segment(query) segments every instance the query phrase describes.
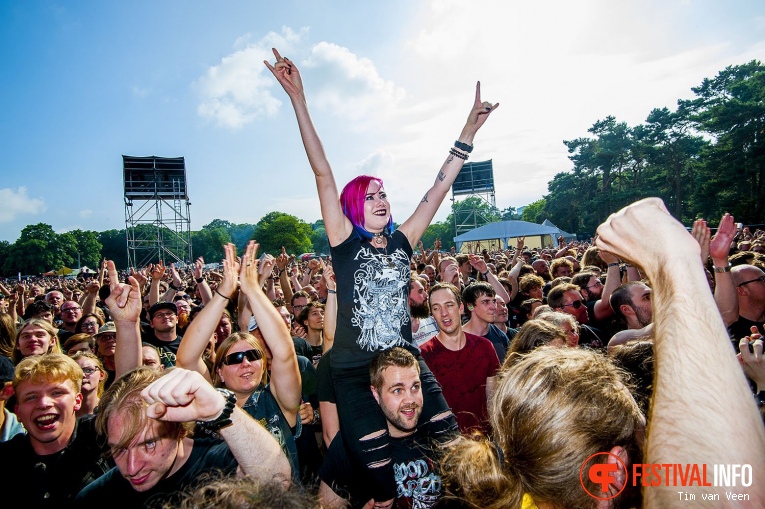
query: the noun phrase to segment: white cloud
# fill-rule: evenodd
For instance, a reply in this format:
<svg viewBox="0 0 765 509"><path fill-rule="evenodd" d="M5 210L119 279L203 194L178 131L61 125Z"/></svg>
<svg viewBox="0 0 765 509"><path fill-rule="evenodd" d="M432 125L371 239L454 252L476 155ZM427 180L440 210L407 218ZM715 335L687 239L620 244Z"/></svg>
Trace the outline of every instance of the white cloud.
<svg viewBox="0 0 765 509"><path fill-rule="evenodd" d="M369 126L374 125L396 114L400 103L406 97L403 88L395 85L392 81L383 79L370 59L357 56L348 49L329 42L320 42L313 47L309 58L302 63L303 68L312 70L311 103L338 116L351 119L359 126Z"/></svg>
<svg viewBox="0 0 765 509"><path fill-rule="evenodd" d="M395 156L386 150L380 149L371 154L363 160L358 163L357 168L359 174L371 175L375 176L379 174L381 169L392 167L395 163Z"/></svg>
<svg viewBox="0 0 765 509"><path fill-rule="evenodd" d="M79 217L84 218L90 217L92 215L93 211L89 209L87 209L79 211Z"/></svg>
<svg viewBox="0 0 765 509"><path fill-rule="evenodd" d="M271 32L255 43L250 43L251 35L247 34L238 38L235 43L235 47L242 48L229 55L222 58L220 64L207 69L206 73L195 81L193 85L201 96L201 101L196 112L203 118L215 121L219 126L234 129L238 129L258 118L275 114L281 102L272 95L271 90L276 83L268 70L263 64L264 60L273 61L272 46L288 52L298 45L307 33L307 29L301 29L298 33L284 27L281 35Z"/></svg>
<svg viewBox="0 0 765 509"><path fill-rule="evenodd" d="M46 208L43 198L29 198L27 187L20 187L16 190L8 188L0 189L0 223L5 223L13 221L18 215L34 215L44 212Z"/></svg>
<svg viewBox="0 0 765 509"><path fill-rule="evenodd" d="M203 98L196 111L201 117L212 120L222 127L237 129L259 118L275 115L283 101L272 95L276 82L263 64L263 60L273 61L272 47L277 47L284 56L309 52L309 56L299 63L302 75L310 75L309 103L315 108L352 121L351 128L366 129L396 114L399 103L405 96L404 90L388 80L382 79L371 59L358 57L347 48L328 42L319 42L309 49L304 48L309 29L304 28L296 32L285 26L280 34L270 32L257 42L251 42L252 34L241 35L235 42L236 52L222 58L220 64L209 68L194 84Z"/></svg>

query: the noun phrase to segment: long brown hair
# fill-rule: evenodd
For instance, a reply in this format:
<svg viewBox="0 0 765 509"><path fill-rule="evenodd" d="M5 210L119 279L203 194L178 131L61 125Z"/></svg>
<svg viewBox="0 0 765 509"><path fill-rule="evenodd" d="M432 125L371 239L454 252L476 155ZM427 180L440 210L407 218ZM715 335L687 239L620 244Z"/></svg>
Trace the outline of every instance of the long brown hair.
<svg viewBox="0 0 765 509"><path fill-rule="evenodd" d="M583 349L539 347L501 373L489 410L489 417L493 430L493 441L484 436L477 439L461 437L447 452L443 464L444 480L449 494L465 501L472 507L495 509L519 506L526 492L538 503L549 502L562 509L595 508L595 500L584 491L580 483L580 468L591 455L620 446L628 453L628 463L641 463L641 446L645 418L624 384L625 375L601 354ZM625 490L615 501L639 505L639 488L632 489L628 482ZM594 494L600 488L585 479L588 490Z"/></svg>

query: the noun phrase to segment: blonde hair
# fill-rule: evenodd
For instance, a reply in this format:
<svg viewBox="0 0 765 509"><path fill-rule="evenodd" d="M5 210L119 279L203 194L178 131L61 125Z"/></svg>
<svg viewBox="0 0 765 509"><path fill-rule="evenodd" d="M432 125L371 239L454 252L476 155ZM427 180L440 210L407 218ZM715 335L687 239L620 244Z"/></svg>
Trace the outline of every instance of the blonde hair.
<svg viewBox="0 0 765 509"><path fill-rule="evenodd" d="M493 442L482 436L475 438L461 437L447 452L442 465L447 492L477 508L497 509L507 507L519 507L525 492L537 502L551 502L558 508L592 508L597 502L580 487L580 469L587 458L596 453L609 451L615 446L623 446L631 463L641 463L640 447L645 418L624 384L623 373L601 354L583 349L560 349L541 347L526 355L514 365L502 371L488 412L493 431ZM629 483L618 499L632 503L640 496L639 488L631 488ZM585 478L584 483L592 494L598 487Z"/></svg>
<svg viewBox="0 0 765 509"><path fill-rule="evenodd" d="M16 367L12 384L15 390L23 381L30 381L34 384L39 384L54 381L59 381L72 380L76 393L80 393L83 376L80 366L70 357L59 352L45 355L35 355L22 359Z"/></svg>
<svg viewBox="0 0 765 509"><path fill-rule="evenodd" d="M155 420L147 416L146 411L149 405L141 396L141 391L169 371L159 372L147 367L140 367L126 373L115 381L103 395L99 402L99 408L96 419L96 429L101 436L108 437L108 423L110 418L118 412L123 413L123 425L117 437L112 437L112 450L119 450L127 447L150 422ZM173 422L161 420L156 420L159 424L156 430L157 436L178 440L191 435L195 426L195 422Z"/></svg>
<svg viewBox="0 0 765 509"><path fill-rule="evenodd" d="M583 254L580 263L583 271L586 266L593 266L598 267L602 270L607 270L607 264L601 259L599 255L600 251L597 246L592 246L587 248Z"/></svg>
<svg viewBox="0 0 765 509"><path fill-rule="evenodd" d="M19 327L18 327L11 358L15 365L25 358L24 357L18 347L18 343L20 335L27 327L36 326L45 330L51 338L51 344L47 353L63 353L60 346L57 335L59 330L46 320L38 318L31 318L23 322Z"/></svg>

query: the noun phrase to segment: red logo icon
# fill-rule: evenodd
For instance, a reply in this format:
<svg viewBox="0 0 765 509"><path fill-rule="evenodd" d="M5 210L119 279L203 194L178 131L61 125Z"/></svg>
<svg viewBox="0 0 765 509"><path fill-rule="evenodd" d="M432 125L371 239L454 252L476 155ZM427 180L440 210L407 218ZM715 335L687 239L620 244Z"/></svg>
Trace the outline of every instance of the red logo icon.
<svg viewBox="0 0 765 509"><path fill-rule="evenodd" d="M600 452L592 455L584 461L580 470L580 483L587 494L592 497L599 500L609 500L616 497L623 491L627 484L627 471L626 466L621 459L617 456L608 452ZM624 482L619 490L609 495L611 485L616 485L616 474L621 468L624 473ZM599 488L594 493L586 488L584 475L586 475L588 480ZM600 456L605 456L616 459L616 462L598 463L594 461Z"/></svg>

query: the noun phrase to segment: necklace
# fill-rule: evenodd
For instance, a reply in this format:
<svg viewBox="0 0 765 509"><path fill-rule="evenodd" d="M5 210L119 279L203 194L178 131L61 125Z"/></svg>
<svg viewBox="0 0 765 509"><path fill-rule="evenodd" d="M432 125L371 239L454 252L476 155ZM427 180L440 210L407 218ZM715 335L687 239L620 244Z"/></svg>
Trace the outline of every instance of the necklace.
<svg viewBox="0 0 765 509"><path fill-rule="evenodd" d="M387 246L383 246L382 252L378 246L382 246L385 239L382 233L373 233L373 239L371 239L370 243L372 246L383 259L389 268L395 268L395 265L391 259L390 255L386 253Z"/></svg>

